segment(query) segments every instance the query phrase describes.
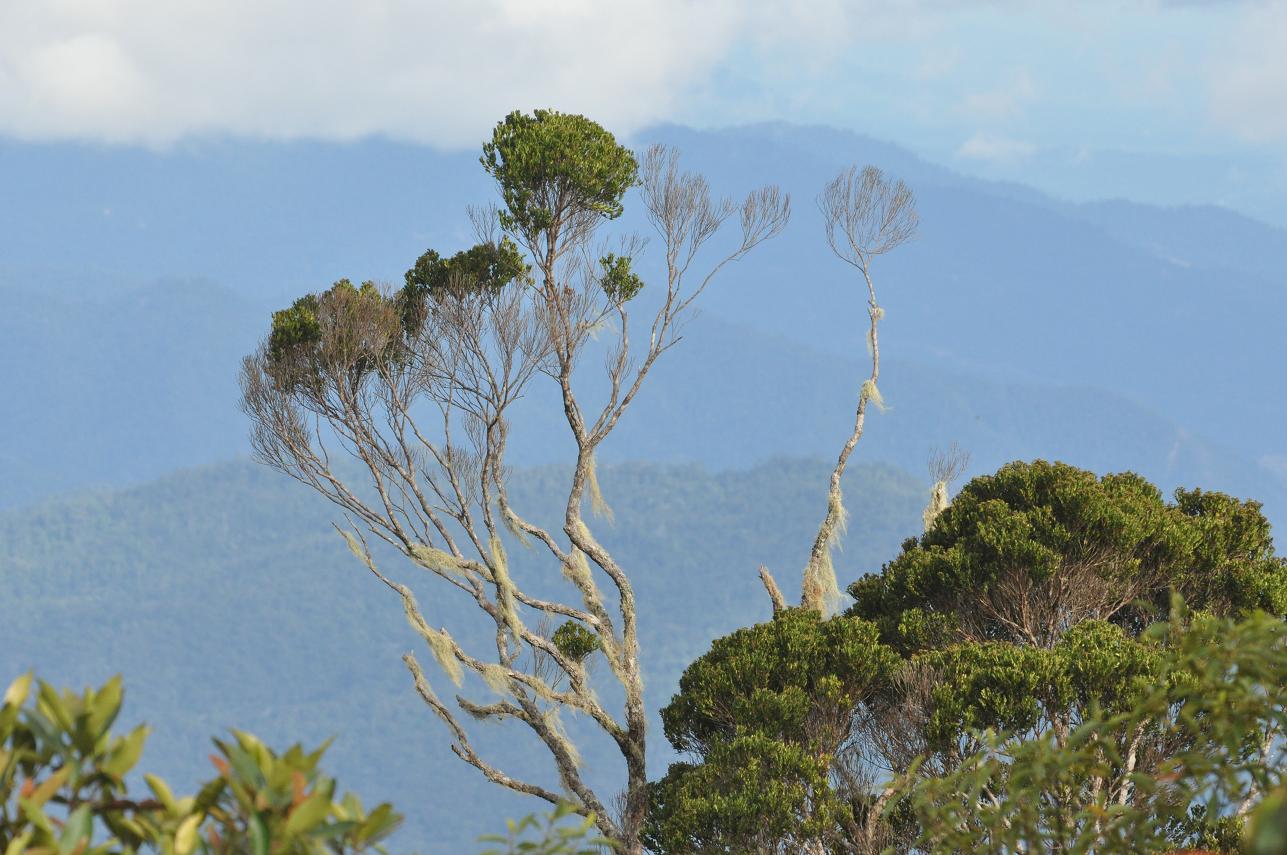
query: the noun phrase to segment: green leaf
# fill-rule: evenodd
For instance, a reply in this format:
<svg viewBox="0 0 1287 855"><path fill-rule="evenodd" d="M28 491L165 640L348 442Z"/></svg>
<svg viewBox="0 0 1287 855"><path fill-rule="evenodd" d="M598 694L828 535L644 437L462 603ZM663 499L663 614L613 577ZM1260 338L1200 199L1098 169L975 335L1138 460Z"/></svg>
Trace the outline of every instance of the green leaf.
<svg viewBox="0 0 1287 855"><path fill-rule="evenodd" d="M39 808L43 806L66 782L72 771L71 766L63 766L43 782L38 785L25 801Z"/></svg>
<svg viewBox="0 0 1287 855"><path fill-rule="evenodd" d="M3 706L20 707L27 699L33 678L32 673L28 672L14 680L5 691L3 698Z"/></svg>
<svg viewBox="0 0 1287 855"><path fill-rule="evenodd" d="M325 820L330 811L331 803L329 797L321 793L315 793L297 806L289 813L283 832L289 837L307 832L315 826Z"/></svg>
<svg viewBox="0 0 1287 855"><path fill-rule="evenodd" d="M58 840L57 848L60 855L70 855L82 841L88 841L92 828L93 817L90 804L83 804L71 813L66 820Z"/></svg>
<svg viewBox="0 0 1287 855"><path fill-rule="evenodd" d="M22 855L26 849L27 845L31 840L34 834L34 830L28 829L12 839L6 847L3 855Z"/></svg>
<svg viewBox="0 0 1287 855"><path fill-rule="evenodd" d="M119 740L107 760L100 764L100 769L118 780L122 779L137 763L141 756L145 742L150 732L150 728L145 725L141 725Z"/></svg>
<svg viewBox="0 0 1287 855"><path fill-rule="evenodd" d="M265 777L254 757L239 745L227 745L224 752L238 778L243 782L252 786L259 786L265 783Z"/></svg>
<svg viewBox="0 0 1287 855"><path fill-rule="evenodd" d="M176 855L189 855L194 849L198 841L199 828L204 818L202 814L196 813L184 819L180 824L175 834L174 843Z"/></svg>
<svg viewBox="0 0 1287 855"><path fill-rule="evenodd" d="M253 813L248 821L252 850L252 855L268 855L270 846L270 834L260 813Z"/></svg>
<svg viewBox="0 0 1287 855"><path fill-rule="evenodd" d="M53 687L41 681L38 690L38 708L66 732L74 731L74 719L64 701Z"/></svg>
<svg viewBox="0 0 1287 855"><path fill-rule="evenodd" d="M93 698L90 704L88 723L89 733L94 740L100 739L110 728L119 714L123 697L122 680L120 675L115 675L93 694Z"/></svg>
<svg viewBox="0 0 1287 855"><path fill-rule="evenodd" d="M167 811L173 814L177 813L177 804L172 791L164 780L153 774L149 773L144 775L144 780L155 796L165 807Z"/></svg>

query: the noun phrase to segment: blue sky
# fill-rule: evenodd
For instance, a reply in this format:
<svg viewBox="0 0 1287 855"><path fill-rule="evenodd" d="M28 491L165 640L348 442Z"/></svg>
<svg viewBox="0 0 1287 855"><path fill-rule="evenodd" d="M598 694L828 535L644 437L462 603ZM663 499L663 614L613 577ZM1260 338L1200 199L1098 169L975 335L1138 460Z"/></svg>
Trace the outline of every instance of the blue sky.
<svg viewBox="0 0 1287 855"><path fill-rule="evenodd" d="M951 0L768 2L764 0L212 0L8 0L0 5L0 135L27 140L74 140L163 147L193 137L352 139L375 134L451 148L476 145L499 115L514 107L551 106L588 113L623 134L666 120L704 126L775 120L832 125L891 140L965 172L1021 181L1073 198L1123 196L1147 201L1220 203L1287 225L1287 2L1026 2Z"/></svg>

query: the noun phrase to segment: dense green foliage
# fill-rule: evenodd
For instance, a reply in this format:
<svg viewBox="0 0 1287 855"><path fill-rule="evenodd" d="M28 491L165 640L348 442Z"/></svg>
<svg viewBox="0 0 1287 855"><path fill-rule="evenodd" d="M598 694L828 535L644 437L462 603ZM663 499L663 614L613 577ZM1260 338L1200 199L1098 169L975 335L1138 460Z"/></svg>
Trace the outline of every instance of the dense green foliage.
<svg viewBox="0 0 1287 855"><path fill-rule="evenodd" d="M637 182L638 165L633 155L602 127L583 116L539 109L530 115L517 111L510 113L494 130L492 140L484 145L481 161L487 172L495 179L505 207L500 215L502 226L534 242L539 234L566 224L568 218L584 211L613 220L623 212L622 195Z"/></svg>
<svg viewBox="0 0 1287 855"><path fill-rule="evenodd" d="M437 742L395 654L405 649L400 605L354 567L344 543L327 525L331 508L265 468L244 462L185 472L133 490L70 499L0 516L0 585L7 602L0 652L0 670L13 674L32 667L62 685L96 684L121 671L130 690L126 714L157 724L148 744L149 765L179 789L195 792L208 773L207 736L232 722L275 745L338 738L327 754L328 769L370 801L394 801L409 814L390 846L431 855L470 853L479 833L495 829L498 816L523 816L532 805L501 796ZM800 567L825 494L827 462L780 461L744 471L712 472L695 465L601 465L599 474L604 494L624 523L605 531L604 540L625 563L644 568L635 587L650 612L641 616L649 710L660 710L675 690L681 671L717 637L765 619L770 610L754 573L760 562L775 568ZM843 556L855 566L873 565L896 550L903 532L918 524L924 485L893 469L863 466L846 476L853 521ZM563 513L566 468L516 469L511 478L511 501L545 524L557 524ZM483 743L489 751L517 753L525 771L543 771L526 746L493 727ZM506 543L516 579L538 583L545 568L516 543ZM587 766L610 782L611 767L601 744L590 742L583 751ZM653 720L659 773L666 771L660 721ZM463 643L486 644L492 639L465 634Z"/></svg>
<svg viewBox="0 0 1287 855"><path fill-rule="evenodd" d="M599 855L608 850L609 841L594 834L593 818L579 818L574 816L572 808L564 803L543 817L529 815L518 821L508 819L506 835L492 834L481 836L480 841L504 844L504 849L490 848L479 855ZM540 834L539 839L533 839L530 834Z"/></svg>
<svg viewBox="0 0 1287 855"><path fill-rule="evenodd" d="M1287 561L1275 556L1269 526L1256 502L1244 502L1219 493L1180 490L1175 503L1164 502L1158 489L1133 473L1099 477L1063 463L1012 463L992 475L971 480L927 533L906 542L900 555L877 574L860 579L848 588L856 601L849 613L878 622L885 640L908 652L963 639L1052 646L1068 627L1086 619L1106 620L1137 632L1150 613L1165 609L1171 591L1178 591L1196 608L1230 614L1258 608L1280 615L1287 612Z"/></svg>
<svg viewBox="0 0 1287 855"><path fill-rule="evenodd" d="M673 763L665 777L653 785L648 841L657 852L793 851L807 840L822 839L837 843L857 833L846 817L853 814L852 790L831 787L831 771L845 763L841 755L849 739L854 710L888 687L898 656L878 642L878 630L871 622L849 618L822 620L816 611L787 608L769 622L743 629L716 641L710 651L688 667L680 681L680 692L662 712L665 733L675 749L702 757L703 763Z"/></svg>
<svg viewBox="0 0 1287 855"><path fill-rule="evenodd" d="M309 388L317 384L320 376L340 374L343 381L354 385L385 361L400 356L402 340L399 320L403 315L401 298L388 298L369 280L357 288L347 279L341 279L325 292L306 295L296 300L290 308L273 313L271 328L266 347L266 363L274 383L287 388Z"/></svg>
<svg viewBox="0 0 1287 855"><path fill-rule="evenodd" d="M579 623L569 620L556 629L551 638L554 644L563 655L578 661L583 660L592 653L601 649L602 645L598 637L586 629Z"/></svg>
<svg viewBox="0 0 1287 855"><path fill-rule="evenodd" d="M404 275L405 285L398 295L405 333L413 337L422 327L428 303L443 298L448 292L477 291L485 293L495 292L518 279L527 276L530 270L517 246L506 236L498 242L484 242L445 258L432 248L424 252Z"/></svg>
<svg viewBox="0 0 1287 855"><path fill-rule="evenodd" d="M916 820L918 846L930 851L1103 853L1107 855L1173 851L1180 844L1228 852L1242 851L1244 833L1240 818L1261 795L1281 786L1287 762L1285 690L1287 683L1287 628L1281 619L1260 612L1242 621L1185 612L1181 604L1168 620L1149 629L1140 641L1155 654L1155 674L1117 709L1099 709L1068 735L1048 731L1030 739L990 731L981 738L981 748L944 775L919 776L915 768L904 777L902 795ZM1276 803L1268 799L1246 835L1248 852L1264 855L1280 853L1281 824L1275 825ZM1123 747L1139 743L1131 735L1148 733L1163 736L1170 750L1148 774L1124 775L1131 762Z"/></svg>
<svg viewBox="0 0 1287 855"><path fill-rule="evenodd" d="M234 731L232 740L214 740L218 753L209 757L219 774L202 784L195 796L176 798L168 784L154 774L143 775L151 795L143 800L128 793L126 778L140 760L149 729L141 725L122 737L110 731L120 712L124 692L119 677L81 693L59 691L41 680L33 698L30 674L11 683L0 704L0 849L8 855L102 855L148 850L171 855L238 855L354 853L372 849L383 854L381 843L403 820L386 802L368 813L352 793L335 801L335 781L319 773L318 764L327 746L306 753L298 743L279 755L250 734Z"/></svg>
<svg viewBox="0 0 1287 855"><path fill-rule="evenodd" d="M842 646L854 662L843 678L863 687L812 751L800 714L830 704L836 683L821 681L792 696L765 682L765 674L786 673L804 681L826 659L771 640L802 619L783 612L773 622L727 636L690 666L663 718L671 742L699 762L678 764L655 786L654 839L660 852L725 851L730 839L763 851L877 851L889 844L903 852L925 842L927 810L952 787L926 784L927 801L891 803L888 781L914 768L913 781L948 779L996 754L995 734L1004 733L1013 746L1045 745L1061 752L1097 733L1095 749L1118 761L1094 797L1133 800L1137 779L1165 780L1170 757L1219 753L1203 735L1161 725L1158 704L1170 699L1169 719L1206 716L1197 702L1186 707L1160 691L1185 692L1184 667L1198 659L1184 644L1217 642L1209 628L1187 633L1145 630L1179 593L1211 627L1251 615L1247 637L1282 623L1287 564L1276 555L1259 505L1215 493L1179 490L1175 504L1165 503L1155 487L1133 474L1098 477L1070 466L1040 462L1009 464L994 475L973 479L921 537L907 540L895 561L849 588L857 601L847 614L814 625L863 627L861 654ZM1174 844L1211 841L1220 835L1220 811L1196 804L1196 782L1176 821L1159 833ZM1245 673L1245 695L1281 710L1281 673L1227 665L1223 677L1208 674L1206 686ZM1033 793L1009 794L1006 775L987 778L987 800L1029 804ZM1256 721L1237 720L1247 748L1269 723L1263 706ZM768 776L792 790L773 792L774 805L795 804L794 811L770 810ZM1274 663L1276 640L1261 638L1259 655ZM1071 796L1051 790L1044 795L1067 813ZM759 742L711 737L708 733L758 735ZM1105 719L1117 722L1111 732L1094 729ZM1069 780L1089 781L1079 770Z"/></svg>
<svg viewBox="0 0 1287 855"><path fill-rule="evenodd" d="M609 299L615 303L624 303L637 295L644 285L643 280L632 269L632 259L627 256L620 256L610 253L600 259L601 274L599 285Z"/></svg>

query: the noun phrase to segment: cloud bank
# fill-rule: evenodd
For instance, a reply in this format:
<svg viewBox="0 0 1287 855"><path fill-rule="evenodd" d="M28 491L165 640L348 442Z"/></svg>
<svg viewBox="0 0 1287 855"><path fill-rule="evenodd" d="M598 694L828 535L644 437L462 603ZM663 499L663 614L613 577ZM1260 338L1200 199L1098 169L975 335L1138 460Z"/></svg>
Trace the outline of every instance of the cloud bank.
<svg viewBox="0 0 1287 855"><path fill-rule="evenodd" d="M1053 141L1078 146L1140 148L1185 134L1276 145L1287 140L1287 5L1274 2L1017 2L1010 0L337 0L0 0L0 136L34 140L67 139L162 145L190 136L347 139L378 135L448 147L473 146L509 109L547 106L590 114L621 135L664 120L706 125L773 119L848 126L974 159L1013 161Z"/></svg>
<svg viewBox="0 0 1287 855"><path fill-rule="evenodd" d="M187 135L212 133L274 138L311 137L345 139L377 134L447 146L471 144L509 109L551 106L588 113L620 132L675 116L678 100L698 81L704 81L737 44L809 40L822 44L845 32L852 3L819 3L771 28L766 20L781 17L778 4L729 0L696 3L685 0L436 0L10 0L0 5L0 134L32 139L71 138L163 144Z"/></svg>

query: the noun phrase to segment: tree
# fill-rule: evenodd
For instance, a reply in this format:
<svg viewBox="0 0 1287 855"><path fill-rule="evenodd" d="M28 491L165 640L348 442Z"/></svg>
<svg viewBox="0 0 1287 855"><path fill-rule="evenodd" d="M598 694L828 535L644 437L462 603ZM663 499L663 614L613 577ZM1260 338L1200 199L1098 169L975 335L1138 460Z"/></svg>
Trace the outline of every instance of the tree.
<svg viewBox="0 0 1287 855"><path fill-rule="evenodd" d="M1274 811L1279 811L1287 745L1271 736L1287 727L1284 688L1287 683L1287 627L1281 619L1258 611L1241 621L1187 612L1178 596L1169 620L1151 627L1142 640L1158 655L1155 674L1121 710L1100 709L1062 738L1051 730L1034 738L1007 737L997 732L980 733L981 750L944 775L919 776L915 768L901 780L906 788L898 798L914 816L918 834L914 845L926 851L1104 853L1108 855L1174 851L1178 846L1261 855L1282 852L1281 826L1274 823ZM1141 731L1162 734L1175 748L1145 775L1132 774L1129 757L1120 752ZM1249 834L1242 820L1260 793L1272 793L1257 810Z"/></svg>
<svg viewBox="0 0 1287 855"><path fill-rule="evenodd" d="M868 318L867 343L871 366L869 376L861 385L851 434L842 446L829 481L826 509L803 574L801 605L821 612L840 598L831 552L846 529L847 519L840 485L849 459L864 433L868 405L881 409L885 406L877 385L880 373L879 324L886 312L879 304L871 269L875 259L913 238L919 222L913 195L902 181L891 181L878 169L870 165L860 170L851 166L826 185L817 202L824 219L826 237L833 254L860 273L866 290ZM776 588L766 570L761 573L772 599Z"/></svg>
<svg viewBox="0 0 1287 855"><path fill-rule="evenodd" d="M847 524L841 486L847 463L863 435L869 406L884 407L877 384L880 373L879 325L885 314L877 299L872 267L874 259L912 238L918 223L913 196L905 185L870 167L846 169L826 186L818 199L832 253L859 273L867 296L869 374L860 387L853 428L842 446L829 480L826 508L802 576L800 609L790 609L770 572L762 566L759 573L774 606L774 620L719 640L683 674L679 692L663 712L666 735L674 747L700 761L675 763L651 791L653 810L646 835L654 851L672 853L744 851L825 853L842 844L877 852L882 802L871 801L867 771L853 741L855 714L892 679L896 654L879 643L879 631L870 621L821 617L840 597L831 555ZM949 479L956 464L944 464L942 476Z"/></svg>
<svg viewBox="0 0 1287 855"><path fill-rule="evenodd" d="M908 652L952 642L1008 642L1046 649L1055 645L1069 628L1090 619L1107 621L1135 633L1159 610L1165 611L1172 589L1184 595L1193 607L1224 614L1259 608L1274 614L1287 613L1287 578L1283 559L1275 555L1269 525L1256 502L1243 502L1217 492L1178 490L1174 504L1166 504L1157 488L1132 473L1099 477L1063 463L1012 463L992 475L971 480L922 537L905 541L901 554L878 573L858 580L847 589L856 601L849 613L879 622L885 640Z"/></svg>
<svg viewBox="0 0 1287 855"><path fill-rule="evenodd" d="M877 640L879 630L868 621L844 617L825 619L814 609L792 608L778 611L770 622L743 629L714 642L710 650L686 669L676 696L661 713L666 736L677 750L701 758L699 763L676 762L652 790L653 809L648 820L648 845L661 853L747 852L824 853L876 842L868 839L879 820L880 809L863 803L872 788L852 743L854 715L892 679L899 657Z"/></svg>
<svg viewBox="0 0 1287 855"><path fill-rule="evenodd" d="M680 171L675 152L655 146L639 161L604 129L581 116L539 110L530 115L514 112L498 124L480 159L501 196L500 208L473 212L479 245L446 259L431 250L419 259L396 294L343 281L274 315L269 339L243 363L243 406L253 422L252 442L259 459L305 483L342 508L351 523L343 535L371 572L401 598L408 621L456 687L467 673L479 679L495 697L481 702L457 693L454 706L440 698L413 653L403 657L420 698L447 726L455 753L494 783L557 804L567 801L625 852L636 853L647 807L646 746L636 598L628 573L595 536L582 504L607 517L596 476L595 455L634 401L657 359L679 341L681 323L716 274L786 226L790 200L772 186L750 193L741 204L715 199L703 178ZM575 452L560 531L541 527L508 501L504 468L512 405L540 378L551 380ZM521 779L477 753L465 725L469 720L518 721L540 742L556 767L556 785ZM626 786L619 811L581 775L577 749L560 722L563 711L582 713L614 742L624 761ZM658 292L639 300L645 281L635 268L643 240L626 236L612 246L597 240L603 225L622 213L626 191L636 186L661 246L662 278ZM367 536L384 542L439 586L431 619L409 585L377 567ZM578 391L579 369L597 337L603 339L607 394L592 406ZM615 715L595 690L587 659L601 657L623 700ZM553 574L510 565L504 533L535 548ZM448 615L464 632L489 633L488 653L466 648L461 632L434 624ZM653 307L641 341L635 341L634 307L650 300ZM346 453L357 460L362 475L351 479L336 463ZM731 220L737 236L715 249Z"/></svg>
<svg viewBox="0 0 1287 855"><path fill-rule="evenodd" d="M1227 752L1229 728L1218 739L1183 724L1207 709L1185 690L1177 657L1192 665L1202 658L1180 644L1209 643L1228 653L1212 632L1237 616L1251 619L1245 639L1279 626L1287 609L1287 562L1277 556L1259 505L1211 492L1180 490L1173 504L1136 474L1097 476L1064 464L1015 463L968 483L951 503L927 515L928 528L880 571L849 586L856 603L842 616L803 625L792 610L778 610L771 622L722 638L688 669L665 717L668 738L698 761L675 765L654 788L657 849L664 852L723 851L731 838L745 851L875 852L891 845L895 851L953 851L967 836L937 838L925 824L949 793L967 793L952 804L962 818L974 808L996 818L1031 807L1037 824L1058 837L1099 806L1144 817L1152 806L1145 782L1167 778L1177 757L1244 770L1242 789L1226 787L1230 811L1240 822L1276 778L1259 774L1281 742L1281 682L1255 662L1277 662L1281 638L1247 660L1244 699L1261 711L1243 717L1239 755ZM1168 828L1172 843L1229 839L1226 819L1190 800L1176 809L1189 818ZM1187 598L1197 630L1149 630L1175 593ZM829 708L834 686L853 687L840 727L827 732L799 724ZM1202 685L1216 686L1242 667L1214 658ZM794 788L773 795L779 811L770 810L761 769L781 783L794 782ZM1062 766L1041 765L1061 751L1079 758ZM1006 787L1027 773L1033 787L1013 794ZM1093 771L1081 753L1095 733ZM1032 779L1057 768L1068 772L1065 778ZM794 727L783 727L782 708L794 711ZM698 741L687 734L694 726L710 736ZM918 797L895 798L910 788Z"/></svg>
<svg viewBox="0 0 1287 855"><path fill-rule="evenodd" d="M1164 674L1167 652L1142 634L1178 592L1193 609L1224 618L1262 611L1280 619L1287 610L1287 562L1275 555L1268 525L1258 505L1213 492L1179 490L1170 504L1151 483L1130 473L1100 477L1072 466L1039 462L1012 464L968 483L922 536L905 541L901 554L875 575L858 580L848 589L856 601L847 614L874 621L884 642L899 652L905 663L889 694L870 705L876 714L861 721L868 759L891 780L913 764L925 777L947 776L989 747L979 734L994 732L1027 742L1046 740L1061 748L1092 718L1126 714ZM1190 749L1183 732L1142 726L1115 734L1114 755L1121 763L1089 784L1115 805L1136 804L1135 777L1157 775L1169 758ZM1258 794L1246 792L1236 811L1246 812ZM988 801L1007 798L1005 791L987 790Z"/></svg>
<svg viewBox="0 0 1287 855"><path fill-rule="evenodd" d="M140 725L123 736L112 733L124 696L120 677L80 693L60 691L42 681L35 683L29 673L11 683L0 702L0 850L9 855L101 855L149 850L167 855L231 855L245 852L296 855L346 855L371 850L384 854L381 844L403 819L385 802L368 813L352 793L336 801L336 781L321 774L318 767L326 745L308 753L298 744L279 754L250 734L234 731L232 740L214 740L218 752L210 757L219 775L203 784L196 795L176 798L169 786L154 774L143 775L150 793L142 800L128 791L125 778L140 762L149 728Z"/></svg>

